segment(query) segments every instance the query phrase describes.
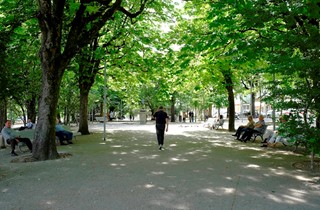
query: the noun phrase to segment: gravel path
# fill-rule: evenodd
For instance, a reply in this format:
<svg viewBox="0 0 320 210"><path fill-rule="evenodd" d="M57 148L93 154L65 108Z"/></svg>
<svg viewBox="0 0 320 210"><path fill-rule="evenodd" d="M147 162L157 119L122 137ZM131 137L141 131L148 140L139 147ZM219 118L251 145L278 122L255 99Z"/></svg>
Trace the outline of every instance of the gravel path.
<svg viewBox="0 0 320 210"><path fill-rule="evenodd" d="M71 156L57 160L28 163L9 163L14 158L9 155L9 149L0 149L0 188L1 192L0 209L47 210L55 209L68 210L108 209L115 210L134 209L138 210L149 209L171 209L192 210L196 209L239 210L287 209L294 210L320 209L320 175L294 169L292 164L309 158L287 151L269 148L261 148L259 143L249 143L245 144L234 140L229 132L225 130L210 130L203 128L201 124L173 124L169 126L169 131L165 137L165 151L158 151L155 135L155 129L153 124L141 125L137 123L120 123L114 122L107 124L107 141L103 142L103 124L90 124L91 135L85 136L78 136L76 144L65 146L58 146L58 151L71 153Z"/></svg>

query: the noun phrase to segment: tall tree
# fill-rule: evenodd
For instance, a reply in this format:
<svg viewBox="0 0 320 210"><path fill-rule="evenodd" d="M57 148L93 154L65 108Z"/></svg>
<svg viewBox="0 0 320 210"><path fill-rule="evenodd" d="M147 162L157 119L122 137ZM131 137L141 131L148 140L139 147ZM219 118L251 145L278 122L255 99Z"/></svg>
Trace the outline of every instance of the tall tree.
<svg viewBox="0 0 320 210"><path fill-rule="evenodd" d="M99 31L107 21L112 21L114 16L117 12L121 12L131 18L135 18L141 14L149 0L141 0L138 5L136 1L110 0L103 1L85 0L76 1L58 0L38 0L39 9L38 16L39 24L41 32L41 44L40 55L42 74L42 85L41 94L39 102L39 116L35 134L33 154L33 158L40 160L55 159L59 157L55 143L55 136L54 131L57 105L61 81L65 70L74 56L84 47L99 35Z"/></svg>
<svg viewBox="0 0 320 210"><path fill-rule="evenodd" d="M0 86L1 90L0 95L0 124L3 125L7 117L6 103L10 97L11 98L22 106L27 105L27 111L30 117L35 121L35 114L34 116L35 107L31 105L34 100L34 94L38 88L32 88L37 86L30 85L31 78L37 81L35 75L33 73L37 66L36 62L29 62L29 59L34 61L34 49L37 44L38 43L34 42L35 38L36 28L33 19L36 9L32 1L19 1L9 0L0 2L0 69L1 73L0 82ZM28 83L31 89L28 91L26 85Z"/></svg>

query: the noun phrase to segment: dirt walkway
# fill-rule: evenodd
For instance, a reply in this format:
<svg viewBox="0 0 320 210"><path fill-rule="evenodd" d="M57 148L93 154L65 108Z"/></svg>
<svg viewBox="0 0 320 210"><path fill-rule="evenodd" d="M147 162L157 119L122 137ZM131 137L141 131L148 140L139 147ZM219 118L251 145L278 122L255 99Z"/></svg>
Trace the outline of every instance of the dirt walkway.
<svg viewBox="0 0 320 210"><path fill-rule="evenodd" d="M320 180L319 175L297 170L291 166L294 163L308 158L291 152L260 147L258 143L241 143L233 140L229 132L224 130L216 131L205 129L200 125L194 124L176 124L170 125L168 133L165 138L165 151L158 151L153 124L142 125L129 123L108 123L107 128L107 142L103 141L101 132L103 128L102 124L91 125L91 130L94 134L87 136L78 136L76 144L69 146L58 146L59 152L70 152L72 156L58 160L30 163L9 163L13 159L9 154L9 149L0 150L0 187L1 193L0 210L19 209L34 210L59 209L63 210L128 209L179 209L184 210L203 209L232 210L241 209L250 210L277 209L304 210L320 208Z"/></svg>

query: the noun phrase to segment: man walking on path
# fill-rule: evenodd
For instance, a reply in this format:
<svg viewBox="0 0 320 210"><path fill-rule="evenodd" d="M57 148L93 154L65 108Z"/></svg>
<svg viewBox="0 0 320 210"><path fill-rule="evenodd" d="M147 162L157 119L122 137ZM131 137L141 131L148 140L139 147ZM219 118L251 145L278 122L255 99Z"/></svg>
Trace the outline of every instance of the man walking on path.
<svg viewBox="0 0 320 210"><path fill-rule="evenodd" d="M162 106L160 106L158 110L154 115L156 122L156 129L157 139L159 147L159 150L163 150L164 138L164 134L165 130L167 133L168 129L168 126L169 118L166 112L164 111Z"/></svg>

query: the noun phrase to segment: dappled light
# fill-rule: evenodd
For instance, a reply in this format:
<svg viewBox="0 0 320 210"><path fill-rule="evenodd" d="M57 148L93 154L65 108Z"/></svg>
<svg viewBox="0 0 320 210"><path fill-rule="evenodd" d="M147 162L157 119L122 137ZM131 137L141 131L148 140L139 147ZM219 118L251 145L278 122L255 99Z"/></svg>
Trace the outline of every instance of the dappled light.
<svg viewBox="0 0 320 210"><path fill-rule="evenodd" d="M188 161L188 159L182 158L178 158L174 157L170 159L174 162L181 162L179 161L183 162Z"/></svg>
<svg viewBox="0 0 320 210"><path fill-rule="evenodd" d="M301 176L296 176L294 177L298 180L305 181L312 181L310 180L312 179Z"/></svg>
<svg viewBox="0 0 320 210"><path fill-rule="evenodd" d="M53 201L46 201L47 206L48 205L52 205L56 203Z"/></svg>
<svg viewBox="0 0 320 210"><path fill-rule="evenodd" d="M139 159L155 159L160 155L150 155L148 156L140 156Z"/></svg>
<svg viewBox="0 0 320 210"><path fill-rule="evenodd" d="M252 164L250 164L246 166L243 167L248 168L260 168L260 166Z"/></svg>
<svg viewBox="0 0 320 210"><path fill-rule="evenodd" d="M156 187L154 185L150 184L146 184L145 187L145 188L149 189L150 188Z"/></svg>
<svg viewBox="0 0 320 210"><path fill-rule="evenodd" d="M162 171L152 171L151 174L154 175L163 175L166 174Z"/></svg>
<svg viewBox="0 0 320 210"><path fill-rule="evenodd" d="M122 145L112 145L109 147L116 148L120 148L124 146Z"/></svg>
<svg viewBox="0 0 320 210"><path fill-rule="evenodd" d="M318 204L316 199L309 200L311 194L312 198L320 196L319 177L311 177L304 172L293 168L292 163L307 157L285 150L270 148L261 148L259 142L242 143L233 139L228 131L205 130L200 127L181 127L170 125L171 131L165 134L164 151L159 151L156 139L154 125L146 125L133 129L125 130L113 128L111 133L107 132L107 139L112 139L105 142L101 140L101 133L92 134L89 139L85 136L79 136L78 141L75 145L63 148L65 152L71 152L75 155L63 160L59 160L54 162L70 161L70 165L59 170L68 174L73 166L72 162L81 157L81 162L77 165L83 174L95 180L100 180L99 184L104 186L104 189L116 189L123 185L125 192L130 192L133 197L146 193L153 197L146 202L151 209L163 208L172 209L201 209L194 201L195 197L202 205L211 206L203 209L219 209L212 206L211 201L218 198L226 200L227 209L232 209L231 204L241 205L248 199L259 202L259 207L268 206L270 202L279 205L299 206L304 205L311 209ZM79 157L78 153L84 156ZM98 185L94 189L99 189Z"/></svg>
<svg viewBox="0 0 320 210"><path fill-rule="evenodd" d="M234 188L229 188L219 187L215 189L211 189L209 188L200 190L200 192L205 193L217 195L219 196L228 194L232 194L236 191L235 190Z"/></svg>
<svg viewBox="0 0 320 210"><path fill-rule="evenodd" d="M0 152L0 209L80 209L215 210L257 210L272 209L309 210L320 209L320 81L319 77L320 57L319 35L320 17L320 0L286 1L258 0L249 1L189 0L121 0L69 1L45 0L33 1L1 0L0 5L0 73L0 121L2 126ZM16 128L10 129L11 120Z"/></svg>

